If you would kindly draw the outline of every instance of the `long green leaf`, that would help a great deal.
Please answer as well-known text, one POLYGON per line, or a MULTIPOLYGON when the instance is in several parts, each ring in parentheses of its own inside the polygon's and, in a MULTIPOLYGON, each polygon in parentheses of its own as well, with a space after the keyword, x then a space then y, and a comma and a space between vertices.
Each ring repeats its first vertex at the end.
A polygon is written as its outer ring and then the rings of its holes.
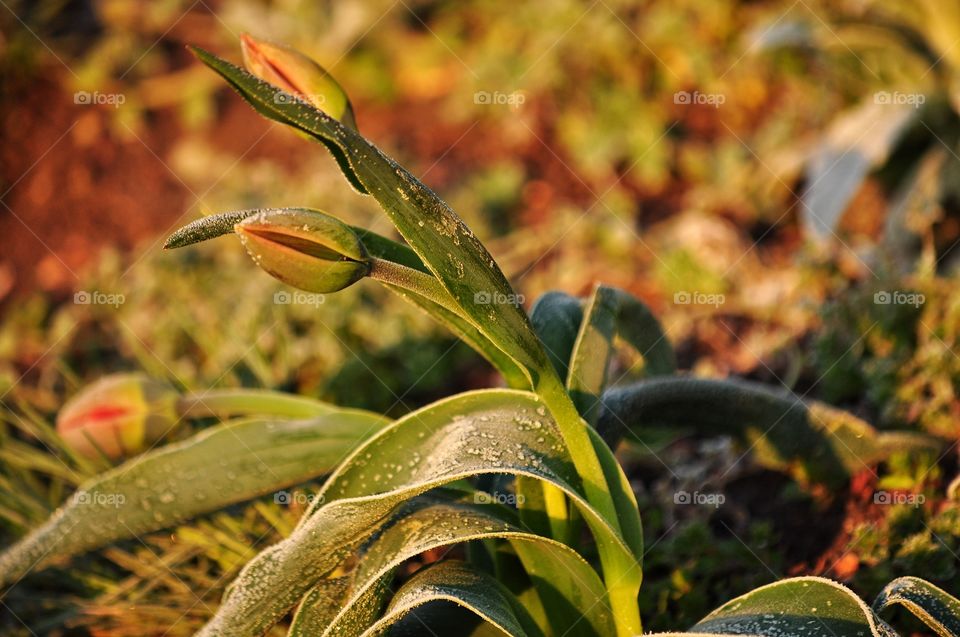
POLYGON ((538 376, 546 372, 549 363, 524 311, 515 303, 513 290, 488 251, 446 203, 405 169, 356 132, 319 110, 299 100, 290 101, 274 99, 281 90, 262 81, 242 69, 199 48, 193 48, 199 59, 221 75, 249 102, 265 116, 292 126, 325 143, 333 152, 346 176, 375 198, 409 244, 457 302, 491 340, 512 357, 530 375, 533 386, 538 376))
POLYGON ((244 420, 214 426, 187 440, 141 455, 82 485, 79 491, 47 521, 0 555, 0 582, 9 583, 51 560, 99 548, 117 540, 130 538, 171 526, 195 516, 327 474, 360 443, 384 427, 390 421, 383 416, 359 410, 331 408, 330 413, 307 420, 244 420))
POLYGON ((613 631, 613 621, 604 599, 603 585, 593 568, 570 548, 555 541, 529 533, 518 527, 515 514, 504 507, 487 503, 477 494, 471 493, 464 497, 478 499, 481 503, 422 496, 398 508, 387 527, 363 552, 351 574, 352 582, 349 592, 338 602, 339 612, 334 620, 315 619, 317 611, 325 615, 325 608, 315 600, 301 605, 290 634, 294 637, 307 637, 313 635, 336 635, 340 637, 354 637, 365 629, 356 619, 355 607, 366 609, 379 606, 378 600, 386 596, 387 590, 380 583, 395 567, 412 557, 430 550, 468 541, 499 538, 510 541, 535 584, 539 583, 542 604, 552 610, 549 618, 554 634, 605 636, 613 631))
MULTIPOLYGON (((719 380, 676 377, 651 379, 626 387, 608 390, 603 396, 604 411, 599 420, 598 427, 605 439, 611 443, 646 427, 685 427, 704 434, 729 434, 744 440, 761 463, 775 469, 796 468, 803 479, 835 485, 844 484, 850 474, 884 458, 893 449, 888 433, 881 435, 867 423, 848 413, 816 401, 805 401, 789 393, 775 391, 762 384, 739 380, 719 380)), ((895 436, 897 449, 937 449, 940 442, 930 437, 900 433, 895 436)))
POLYGON ((601 550, 607 555, 609 572, 619 575, 610 593, 636 597, 641 576, 635 556, 638 540, 632 532, 629 546, 585 500, 580 479, 571 462, 555 423, 533 394, 511 390, 487 390, 462 394, 433 404, 396 421, 358 449, 329 479, 316 502, 323 502, 305 517, 290 537, 261 553, 246 565, 212 621, 200 633, 204 635, 256 636, 281 618, 315 583, 338 567, 387 521, 397 505, 429 490, 471 476, 502 473, 535 477, 557 486, 579 507, 601 550))
POLYGON ((784 580, 758 588, 723 605, 694 626, 690 632, 725 635, 756 635, 784 637, 897 637, 896 633, 879 619, 869 607, 851 591, 838 583, 820 577, 801 577, 784 580))
POLYGON ((563 292, 551 291, 538 298, 531 311, 531 321, 535 331, 543 343, 550 359, 560 377, 567 378, 569 362, 583 317, 583 309, 580 300, 563 292))
MULTIPOLYGON (((352 586, 352 578, 349 574, 337 577, 320 579, 303 599, 288 633, 289 637, 304 635, 316 636, 339 615, 343 601, 347 598, 352 586)), ((353 608, 353 620, 357 626, 367 626, 375 622, 382 609, 381 600, 377 598, 363 608, 353 608)), ((373 597, 385 592, 381 585, 373 597)))
POLYGON ((542 633, 516 598, 495 579, 460 562, 445 561, 420 572, 399 589, 382 619, 364 633, 362 637, 375 637, 386 634, 390 627, 403 617, 415 609, 440 601, 452 602, 472 612, 508 637, 542 637, 542 633))
POLYGON ((182 418, 218 417, 222 420, 232 417, 251 416, 291 419, 306 419, 343 411, 334 405, 303 396, 273 390, 241 388, 228 388, 226 389, 209 389, 185 394, 177 400, 177 411, 182 418))
POLYGON ((674 351, 657 320, 645 305, 624 291, 599 284, 594 290, 586 306, 575 344, 571 353, 566 384, 579 411, 588 422, 595 423, 600 414, 600 397, 608 382, 607 375, 618 341, 622 341, 643 358, 647 375, 652 376, 674 374, 676 367, 674 351))
POLYGON ((874 610, 878 613, 894 605, 901 605, 919 618, 942 637, 955 637, 960 634, 960 601, 935 585, 916 577, 901 577, 889 583, 881 592, 873 604, 874 610))

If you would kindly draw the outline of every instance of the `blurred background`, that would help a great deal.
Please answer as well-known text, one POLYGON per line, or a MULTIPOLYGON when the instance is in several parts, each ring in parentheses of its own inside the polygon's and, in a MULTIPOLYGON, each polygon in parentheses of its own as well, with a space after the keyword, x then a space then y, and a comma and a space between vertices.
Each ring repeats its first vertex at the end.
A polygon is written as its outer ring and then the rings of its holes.
MULTIPOLYGON (((260 272, 230 238, 173 253, 160 249, 166 234, 203 214, 259 206, 310 206, 387 234, 391 228, 374 203, 352 192, 325 151, 257 115, 184 48, 193 43, 238 63, 241 32, 293 45, 322 63, 350 93, 360 130, 446 199, 485 241, 527 303, 551 288, 584 295, 599 280, 641 297, 660 317, 685 369, 699 376, 752 378, 849 409, 880 428, 912 428, 956 440, 958 434, 960 201, 960 4, 930 0, 605 0, 497 1, 339 0, 0 0, 0 402, 0 537, 5 545, 47 516, 90 471, 58 461, 49 426, 65 397, 105 373, 140 369, 187 389, 239 386, 280 388, 398 415, 453 392, 500 382, 479 358, 414 309, 370 284, 301 303, 260 272)), ((624 452, 634 471, 650 546, 642 606, 653 631, 690 625, 719 602, 784 574, 815 573, 841 579, 869 597, 896 574, 921 574, 955 592, 960 581, 960 513, 943 492, 956 471, 955 447, 921 465, 905 462, 863 471, 844 493, 811 493, 750 463, 729 441, 679 437, 624 452), (664 498, 650 449, 728 494, 723 509, 675 512, 664 498), (931 495, 925 507, 878 507, 871 496, 878 483, 931 495)), ((123 544, 45 572, 0 599, 2 634, 132 635, 189 634, 208 617, 227 581, 253 552, 291 529, 299 511, 267 501, 235 508, 137 544, 123 544)))

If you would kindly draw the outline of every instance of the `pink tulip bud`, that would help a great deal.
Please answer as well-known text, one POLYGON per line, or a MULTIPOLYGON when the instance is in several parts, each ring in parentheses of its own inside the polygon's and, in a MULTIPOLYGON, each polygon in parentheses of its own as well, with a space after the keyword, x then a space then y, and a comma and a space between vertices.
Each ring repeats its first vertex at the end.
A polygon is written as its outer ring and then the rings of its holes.
POLYGON ((109 375, 82 390, 65 403, 58 416, 56 427, 60 436, 71 449, 87 457, 105 456, 113 460, 139 453, 171 432, 180 422, 175 406, 179 395, 171 386, 139 373, 109 375))

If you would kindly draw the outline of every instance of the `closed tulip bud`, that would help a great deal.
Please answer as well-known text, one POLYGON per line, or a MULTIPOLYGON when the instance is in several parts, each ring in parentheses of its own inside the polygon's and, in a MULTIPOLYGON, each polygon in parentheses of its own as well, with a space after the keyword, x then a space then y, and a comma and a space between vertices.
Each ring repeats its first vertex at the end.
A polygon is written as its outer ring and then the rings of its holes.
POLYGON ((336 80, 321 66, 305 55, 291 48, 257 39, 244 33, 241 37, 241 44, 245 68, 251 73, 260 79, 282 89, 287 93, 312 105, 338 120, 344 125, 356 130, 356 124, 351 104, 345 92, 336 80))
POLYGON ((257 265, 280 281, 309 292, 330 293, 342 290, 368 275, 371 268, 371 261, 364 246, 354 231, 340 220, 319 211, 299 208, 286 208, 263 211, 236 224, 235 231, 257 265))
POLYGON ((176 406, 178 393, 168 384, 134 373, 108 376, 83 389, 65 403, 58 416, 56 427, 59 434, 70 448, 87 457, 98 457, 101 453, 112 460, 141 452, 173 430, 179 422, 176 406))

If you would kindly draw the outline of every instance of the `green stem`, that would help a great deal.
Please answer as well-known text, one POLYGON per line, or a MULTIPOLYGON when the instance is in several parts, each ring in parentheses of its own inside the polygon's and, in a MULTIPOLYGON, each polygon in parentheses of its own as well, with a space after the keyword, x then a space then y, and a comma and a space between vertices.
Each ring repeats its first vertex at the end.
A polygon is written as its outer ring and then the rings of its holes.
POLYGON ((461 308, 443 286, 438 279, 431 275, 395 262, 378 258, 372 258, 370 271, 368 277, 413 292, 441 306, 473 324, 473 320, 463 312, 461 308))
MULTIPOLYGON (((558 376, 554 373, 539 376, 535 390, 553 416, 563 437, 575 467, 581 478, 587 500, 611 526, 618 535, 622 535, 618 514, 599 460, 588 435, 585 424, 558 376)), ((642 633, 637 594, 632 586, 628 586, 630 571, 635 565, 624 565, 616 547, 598 541, 598 549, 606 588, 617 628, 617 637, 631 637, 642 633)))
POLYGON ((213 389, 184 395, 177 400, 177 411, 183 418, 194 418, 256 414, 294 418, 310 418, 328 413, 332 409, 325 403, 304 397, 268 390, 246 389, 213 389))

